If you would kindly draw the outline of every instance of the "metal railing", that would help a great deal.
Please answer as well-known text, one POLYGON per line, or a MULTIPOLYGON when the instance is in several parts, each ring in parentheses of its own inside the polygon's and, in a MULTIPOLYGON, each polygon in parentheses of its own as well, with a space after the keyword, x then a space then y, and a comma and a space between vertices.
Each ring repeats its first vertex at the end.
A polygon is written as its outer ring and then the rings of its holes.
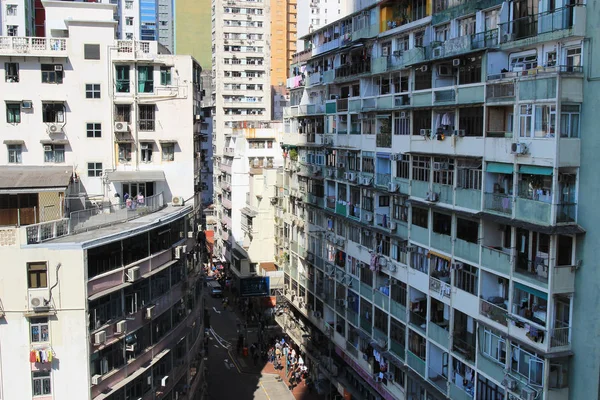
POLYGON ((414 326, 422 330, 423 331, 425 331, 427 325, 427 321, 425 316, 422 316, 412 311, 409 314, 410 317, 409 322, 414 326))
POLYGON ((391 148, 392 146, 392 135, 390 134, 378 133, 376 136, 376 146, 378 147, 391 148))
POLYGON ((558 223, 572 223, 576 222, 577 218, 576 217, 577 207, 577 203, 571 203, 567 204, 557 204, 556 219, 558 223))
MULTIPOLYGON (((561 347, 570 345, 570 327, 569 325, 561 327, 551 329, 551 336, 550 347, 561 347)), ((555 324, 559 324, 558 320, 555 324)))
POLYGON ((25 226, 26 232, 27 244, 35 244, 63 236, 69 235, 69 219, 63 219, 31 225, 25 226))
POLYGON ((111 204, 107 206, 99 207, 73 212, 70 214, 69 227, 69 232, 74 233, 126 221, 140 217, 156 211, 163 208, 165 204, 162 191, 161 193, 147 197, 140 201, 134 198, 132 199, 131 203, 127 203, 111 204))
POLYGON ((456 91, 453 89, 449 89, 447 90, 443 90, 435 91, 434 94, 434 102, 448 102, 455 101, 456 95, 456 91))
POLYGON ((548 282, 548 275, 549 271, 548 260, 542 259, 531 260, 521 254, 517 254, 515 258, 515 272, 525 275, 542 282, 548 282))
POLYGON ((476 33, 471 35, 471 49, 479 49, 489 47, 494 47, 499 45, 499 29, 493 29, 487 31, 476 33))
POLYGON ((443 376, 442 374, 431 367, 429 367, 428 370, 428 377, 431 382, 444 393, 448 390, 447 381, 447 377, 443 376))
POLYGON ((486 99, 498 99, 511 98, 515 96, 515 86, 514 82, 507 82, 505 83, 500 83, 488 84, 486 88, 486 99))
POLYGON ((432 277, 430 277, 429 288, 430 290, 443 295, 445 297, 446 297, 450 298, 451 292, 451 286, 448 284, 439 280, 439 279, 432 277))
POLYGON ((583 5, 574 5, 556 9, 553 11, 536 14, 519 18, 509 22, 501 23, 499 27, 501 32, 500 43, 506 43, 512 41, 536 36, 544 33, 548 33, 573 27, 574 19, 574 9, 577 7, 583 7, 583 5))
POLYGON ((65 38, 26 37, 12 36, 0 36, 0 53, 28 54, 49 53, 66 53, 67 49, 67 42, 65 38))
POLYGON ((475 345, 468 342, 460 338, 460 332, 454 332, 453 339, 453 350, 459 354, 463 355, 467 360, 471 361, 475 361, 475 354, 476 350, 475 345))
POLYGON ((507 326, 507 317, 508 313, 507 309, 505 309, 495 304, 490 303, 483 299, 480 299, 480 310, 481 314, 490 319, 502 325, 507 326))

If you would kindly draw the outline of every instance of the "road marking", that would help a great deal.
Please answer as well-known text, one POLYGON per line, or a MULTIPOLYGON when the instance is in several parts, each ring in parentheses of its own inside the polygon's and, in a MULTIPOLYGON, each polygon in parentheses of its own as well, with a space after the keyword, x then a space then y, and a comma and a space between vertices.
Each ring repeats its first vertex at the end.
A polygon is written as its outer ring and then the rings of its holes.
POLYGON ((217 314, 220 314, 222 312, 218 311, 214 306, 213 309, 217 314))
POLYGON ((259 382, 259 384, 263 390, 268 399, 268 400, 272 400, 271 399, 268 393, 262 383, 263 382, 259 382))
POLYGON ((239 374, 240 373, 241 375, 241 371, 238 365, 237 366, 237 362, 235 362, 234 358, 231 354, 230 350, 228 350, 228 353, 232 361, 232 362, 236 368, 239 374))

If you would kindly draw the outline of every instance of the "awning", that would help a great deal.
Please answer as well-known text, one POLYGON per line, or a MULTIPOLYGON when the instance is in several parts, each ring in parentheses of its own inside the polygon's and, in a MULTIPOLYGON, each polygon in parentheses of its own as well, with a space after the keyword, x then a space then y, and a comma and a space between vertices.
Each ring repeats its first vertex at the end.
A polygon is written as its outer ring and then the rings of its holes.
POLYGON ((159 143, 177 143, 177 140, 173 139, 161 139, 160 138, 159 143))
POLYGON ((129 137, 116 137, 115 140, 116 143, 134 143, 134 139, 129 137))
POLYGON ((514 170, 512 164, 500 163, 492 162, 488 162, 486 166, 486 172, 494 173, 511 174, 512 174, 514 170))
POLYGON ((56 140, 44 139, 45 140, 40 140, 40 144, 45 145, 65 145, 69 144, 69 141, 65 139, 60 140, 56 140))
POLYGON ((144 182, 165 181, 166 179, 163 171, 152 170, 142 171, 116 171, 108 172, 107 177, 110 182, 144 182))
POLYGON ((233 257, 239 260, 244 260, 248 258, 246 256, 236 249, 234 249, 233 252, 233 257))
POLYGON ((514 285, 515 289, 518 289, 525 292, 533 295, 537 297, 542 299, 547 300, 547 294, 541 291, 524 285, 517 282, 515 282, 514 285))
POLYGON ((509 217, 503 216, 493 213, 483 211, 475 214, 475 216, 500 224, 513 226, 542 233, 549 234, 574 235, 586 233, 584 228, 577 224, 561 224, 553 226, 537 224, 518 219, 514 219, 509 217))
MULTIPOLYGON (((390 153, 386 153, 378 152, 376 154, 377 158, 390 159, 390 153)), ((391 174, 390 172, 387 173, 391 174)))
POLYGON ((147 278, 157 273, 162 271, 180 261, 178 260, 173 260, 164 264, 159 267, 155 268, 147 273, 142 275, 141 277, 143 278, 147 278))
POLYGON ((451 259, 450 257, 433 251, 429 251, 428 255, 429 253, 430 257, 431 255, 435 256, 439 258, 441 258, 448 261, 451 261, 451 259))
POLYGON ((5 140, 2 142, 6 145, 21 145, 25 144, 25 141, 23 140, 5 140))
POLYGON ((264 270, 264 271, 269 272, 277 271, 277 268, 273 262, 264 262, 259 264, 259 267, 264 270))
POLYGON ((540 175, 547 176, 551 176, 553 175, 553 171, 552 167, 548 167, 529 165, 520 165, 519 169, 519 173, 524 174, 540 175))
POLYGON ((23 166, 2 166, 0 169, 0 192, 4 192, 8 189, 12 189, 16 192, 29 189, 47 190, 51 188, 58 191, 63 190, 68 186, 72 177, 73 171, 71 167, 53 167, 47 166, 43 167, 23 166))
POLYGON ((95 300, 106 295, 122 289, 126 287, 130 286, 133 284, 130 282, 126 282, 119 285, 108 288, 93 295, 88 297, 88 300, 91 301, 95 300))
POLYGON ((244 214, 251 217, 255 217, 259 214, 257 212, 248 207, 245 207, 240 210, 242 214, 244 214))

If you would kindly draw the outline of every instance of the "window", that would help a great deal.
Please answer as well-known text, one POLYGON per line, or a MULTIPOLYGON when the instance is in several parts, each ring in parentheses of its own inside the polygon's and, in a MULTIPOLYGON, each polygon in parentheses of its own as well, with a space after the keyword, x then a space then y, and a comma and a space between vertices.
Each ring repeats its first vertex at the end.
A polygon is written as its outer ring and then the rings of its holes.
POLYGON ((464 130, 466 136, 471 136, 482 137, 484 128, 483 117, 483 107, 465 107, 460 110, 459 117, 459 127, 464 130))
POLYGON ((44 162, 49 163, 65 163, 65 145, 44 145, 44 162))
POLYGON ((98 44, 84 44, 84 59, 89 60, 100 60, 100 45, 98 44))
POLYGON ((410 156, 405 154, 401 154, 403 155, 399 155, 399 159, 396 162, 396 177, 399 178, 405 179, 409 179, 410 169, 410 156))
POLYGON ((51 380, 49 371, 40 371, 32 373, 32 384, 33 396, 52 395, 51 388, 51 380))
POLYGON ((134 18, 132 17, 126 17, 125 22, 127 27, 128 26, 133 26, 134 24, 134 18))
POLYGON ((418 208, 413 206, 412 209, 412 224, 423 228, 428 229, 428 217, 429 213, 427 209, 418 208))
POLYGON ((396 220, 407 222, 408 218, 408 207, 406 203, 406 198, 402 196, 393 196, 392 218, 396 220))
POLYGON ((101 133, 101 123, 87 123, 86 126, 87 137, 90 138, 99 138, 102 136, 101 133))
POLYGON ((7 36, 18 36, 18 26, 16 25, 7 25, 7 36))
POLYGON ((118 65, 116 68, 116 93, 130 93, 130 67, 126 66, 118 65))
POLYGON ((452 218, 450 215, 433 212, 433 219, 432 217, 433 225, 433 232, 444 235, 450 236, 452 229, 452 218))
POLYGON ((18 124, 21 122, 20 107, 20 103, 7 103, 6 106, 6 113, 7 123, 14 124, 18 124))
POLYGON ((13 164, 16 163, 21 163, 22 161, 22 145, 18 144, 14 144, 16 145, 9 145, 7 146, 8 150, 8 162, 13 164))
POLYGON ((9 16, 17 16, 17 5, 9 4, 7 4, 6 7, 6 15, 9 16))
POLYGON ((31 318, 30 321, 31 343, 35 343, 48 342, 49 340, 49 330, 48 317, 44 318, 31 318))
POLYGON ((554 137, 555 132, 556 118, 556 109, 555 105, 536 105, 534 113, 534 137, 554 137))
POLYGON ((152 66, 139 66, 138 69, 138 92, 143 93, 153 93, 153 78, 154 70, 152 66))
POLYGON ((101 177, 102 175, 102 163, 96 162, 89 162, 88 164, 87 162, 88 177, 101 177))
POLYGON ((5 81, 9 83, 15 83, 19 82, 19 64, 17 63, 12 62, 8 62, 4 64, 5 66, 5 81))
POLYGON ((566 54, 566 58, 567 72, 580 72, 581 62, 581 47, 575 48, 567 49, 566 54))
POLYGON ((87 84, 85 85, 86 91, 86 98, 89 99, 99 99, 101 96, 100 88, 100 84, 87 84))
POLYGON ((126 0, 125 3, 125 8, 128 9, 132 9, 133 7, 133 1, 131 0, 126 0))
POLYGON ((46 83, 63 84, 63 66, 59 64, 55 65, 56 64, 41 64, 42 83, 46 83))
POLYGON ((161 143, 162 151, 162 161, 174 161, 174 154, 175 144, 173 143, 163 143, 162 145, 161 143))
POLYGON ((171 72, 171 67, 161 67, 160 70, 161 81, 161 85, 166 86, 167 86, 171 85, 172 81, 171 72))
POLYGON ((410 119, 409 112, 394 113, 394 135, 410 135, 410 119))
POLYGON ((506 361, 506 343, 504 339, 490 330, 484 328, 483 335, 483 343, 482 350, 483 354, 487 356, 498 363, 504 365, 506 361))
POLYGON ((431 89, 432 85, 432 69, 429 65, 428 68, 416 68, 415 73, 414 90, 420 90, 431 89))
POLYGON ((445 24, 434 28, 435 30, 435 41, 442 42, 443 42, 447 41, 450 37, 450 24, 445 24))
MULTIPOLYGON (((131 105, 127 104, 119 104, 115 105, 115 122, 123 122, 130 123, 131 121, 131 105)), ((142 104, 140 107, 144 107, 142 104)))
POLYGON ((493 9, 495 10, 491 10, 484 12, 484 31, 489 31, 494 30, 498 27, 499 19, 499 15, 500 9, 493 9))
POLYGON ((562 104, 561 107, 560 134, 561 137, 566 138, 579 138, 580 105, 574 105, 562 104))
POLYGON ((463 59, 461 65, 459 69, 459 84, 470 84, 477 83, 481 82, 482 78, 482 56, 475 56, 463 59))
POLYGON ((132 147, 131 143, 119 143, 118 146, 118 152, 119 162, 129 162, 131 161, 131 157, 132 147))
POLYGON ((460 20, 459 21, 459 35, 460 37, 465 36, 470 36, 476 33, 476 19, 475 15, 470 17, 464 18, 460 20))
POLYGON ((65 123, 64 107, 64 103, 42 103, 43 111, 43 123, 65 123))
POLYGON ((383 196, 379 196, 379 207, 389 207, 390 205, 390 196, 384 195, 383 196))
POLYGON ((525 350, 517 344, 511 344, 511 351, 512 355, 511 360, 511 370, 517 373, 527 379, 530 385, 539 386, 543 386, 543 377, 544 361, 535 354, 525 350))
POLYGON ((459 268, 455 270, 455 283, 456 287, 462 290, 477 296, 478 286, 478 269, 477 267, 462 263, 459 268))
POLYGON ((418 181, 429 182, 430 178, 430 157, 426 156, 413 156, 412 167, 413 171, 412 175, 412 179, 418 181))
POLYGON ((433 182, 439 184, 452 186, 454 181, 454 159, 447 158, 443 157, 434 157, 434 163, 433 182))
POLYGON ((48 286, 47 277, 47 264, 44 262, 38 262, 34 263, 27 263, 28 281, 28 289, 45 288, 48 286))
POLYGON ((479 242, 479 226, 478 222, 465 219, 457 217, 457 230, 456 234, 458 239, 464 240, 464 241, 476 244, 479 242))
POLYGON ((139 105, 139 127, 140 131, 155 131, 155 105, 139 105))
POLYGON ((141 154, 141 158, 142 162, 148 163, 152 162, 153 144, 152 142, 142 142, 140 145, 141 154))
POLYGON ((414 47, 423 47, 424 45, 424 36, 425 32, 423 31, 419 31, 414 34, 414 47))

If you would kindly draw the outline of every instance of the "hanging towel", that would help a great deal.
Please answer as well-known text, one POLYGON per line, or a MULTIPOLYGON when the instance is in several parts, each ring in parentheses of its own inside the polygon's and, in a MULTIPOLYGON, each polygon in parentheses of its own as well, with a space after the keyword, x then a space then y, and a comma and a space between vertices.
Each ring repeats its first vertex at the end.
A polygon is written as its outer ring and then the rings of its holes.
POLYGON ((50 349, 50 351, 48 351, 48 362, 51 363, 53 359, 53 353, 50 349))
POLYGON ((35 352, 36 362, 40 362, 41 360, 40 356, 40 352, 38 351, 35 352))
POLYGON ((30 351, 30 361, 31 363, 35 363, 36 361, 36 352, 34 351, 30 351))

